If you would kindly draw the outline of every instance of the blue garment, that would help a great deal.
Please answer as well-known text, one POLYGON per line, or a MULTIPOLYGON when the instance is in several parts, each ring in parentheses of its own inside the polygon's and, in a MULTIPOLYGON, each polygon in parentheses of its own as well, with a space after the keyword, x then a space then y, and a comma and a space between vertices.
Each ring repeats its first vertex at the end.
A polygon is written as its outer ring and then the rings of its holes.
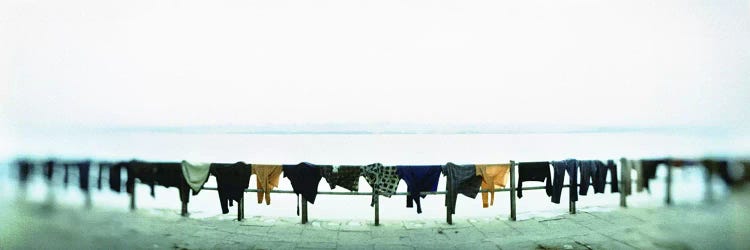
POLYGON ((405 181, 407 185, 407 190, 409 194, 407 196, 407 203, 406 207, 413 207, 413 203, 417 203, 417 214, 422 212, 421 208, 420 195, 423 199, 427 195, 421 195, 420 192, 436 192, 442 168, 440 165, 425 165, 423 166, 397 166, 397 173, 401 179, 405 181))
POLYGON ((580 178, 579 195, 586 195, 590 184, 593 185, 596 194, 600 185, 599 180, 599 161, 587 160, 581 160, 583 161, 578 161, 578 163, 580 174, 580 178))
POLYGON ((570 186, 569 189, 569 195, 570 201, 574 202, 578 200, 577 185, 578 181, 577 176, 578 161, 574 159, 568 159, 563 161, 556 161, 552 162, 553 167, 554 171, 553 186, 553 192, 551 201, 554 203, 559 204, 560 202, 561 195, 564 184, 563 184, 565 172, 568 172, 570 186))

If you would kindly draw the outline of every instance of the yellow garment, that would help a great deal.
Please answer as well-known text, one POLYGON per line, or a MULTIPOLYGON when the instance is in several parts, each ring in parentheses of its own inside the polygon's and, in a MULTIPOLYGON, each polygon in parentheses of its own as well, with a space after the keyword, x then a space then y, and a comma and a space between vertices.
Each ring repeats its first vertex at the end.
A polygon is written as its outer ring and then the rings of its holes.
POLYGON ((274 165, 252 164, 252 174, 256 175, 258 203, 261 204, 265 195, 266 204, 270 206, 270 192, 274 187, 278 187, 280 178, 282 171, 282 165, 274 165))
MULTIPOLYGON (((494 205, 494 193, 496 187, 501 188, 505 187, 507 182, 509 169, 510 169, 510 164, 475 164, 476 170, 476 176, 482 176, 482 181, 481 188, 484 190, 489 190, 491 193, 491 199, 489 203, 490 205, 494 205)), ((482 197, 483 207, 486 208, 488 207, 488 195, 486 191, 482 191, 482 197)))

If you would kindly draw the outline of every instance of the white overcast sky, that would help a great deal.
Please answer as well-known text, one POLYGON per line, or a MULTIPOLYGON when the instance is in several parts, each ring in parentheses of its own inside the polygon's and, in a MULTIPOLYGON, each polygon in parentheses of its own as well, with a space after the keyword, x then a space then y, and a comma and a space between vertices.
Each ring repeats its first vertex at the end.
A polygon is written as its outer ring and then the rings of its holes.
POLYGON ((380 0, 366 1, 354 0, 192 1, 124 0, 60 1, 0 0, 0 118, 6 127, 47 125, 86 126, 174 126, 283 123, 480 123, 575 124, 609 126, 670 126, 674 125, 731 126, 750 126, 750 1, 704 1, 584 0, 566 1, 380 0))

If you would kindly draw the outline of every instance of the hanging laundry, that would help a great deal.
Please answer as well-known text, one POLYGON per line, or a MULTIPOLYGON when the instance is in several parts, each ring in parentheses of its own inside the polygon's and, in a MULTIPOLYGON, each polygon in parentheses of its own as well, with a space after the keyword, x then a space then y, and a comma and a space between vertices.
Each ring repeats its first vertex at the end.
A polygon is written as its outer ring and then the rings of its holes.
POLYGON ((427 195, 420 195, 421 192, 436 192, 442 168, 440 165, 428 165, 426 166, 396 166, 399 177, 405 181, 407 185, 407 191, 408 191, 406 207, 411 208, 415 202, 417 206, 417 213, 422 213, 420 197, 424 198, 427 195))
POLYGON ((85 162, 80 162, 76 164, 78 168, 79 178, 79 188, 84 192, 89 192, 90 170, 90 168, 91 162, 87 161, 83 161, 85 162))
POLYGON ((109 169, 108 180, 110 189, 115 192, 120 193, 121 191, 122 184, 121 173, 123 167, 127 170, 128 163, 126 162, 119 162, 109 167, 109 169))
POLYGON ((517 197, 522 199, 522 183, 528 181, 545 182, 545 190, 548 196, 552 196, 552 188, 550 171, 549 166, 549 162, 522 162, 518 164, 518 174, 517 197))
POLYGON ((563 161, 553 161, 552 163, 554 171, 553 186, 553 193, 551 201, 554 203, 559 204, 564 183, 564 176, 567 171, 569 178, 569 193, 570 201, 576 202, 578 198, 577 189, 578 191, 577 184, 578 181, 577 176, 577 168, 578 164, 577 160, 573 159, 567 159, 563 161))
POLYGON ((126 192, 130 194, 134 193, 135 183, 136 179, 150 187, 150 195, 155 198, 155 175, 156 169, 152 165, 145 162, 135 161, 131 161, 127 163, 127 171, 126 192))
POLYGON ((44 163, 44 175, 48 181, 51 181, 53 177, 54 171, 55 162, 53 160, 49 160, 44 163))
POLYGON ((210 174, 215 175, 222 213, 225 214, 229 213, 228 207, 232 205, 232 200, 239 202, 244 196, 244 191, 248 188, 251 174, 256 170, 252 166, 243 162, 239 162, 232 164, 210 163, 210 174))
POLYGON ((484 191, 482 193, 482 200, 483 208, 487 208, 490 205, 494 205, 495 188, 502 188, 506 187, 508 177, 508 173, 510 168, 510 164, 475 164, 476 171, 476 175, 481 176, 482 180, 481 189, 484 190, 489 190, 491 198, 488 204, 488 192, 484 191))
POLYGON ((641 192, 644 188, 650 191, 649 186, 649 181, 656 178, 657 167, 661 164, 667 164, 667 160, 662 159, 658 160, 640 160, 640 171, 638 172, 639 180, 638 192, 641 192))
POLYGON ((193 195, 198 194, 201 189, 208 179, 210 167, 211 163, 193 163, 183 160, 181 163, 183 177, 192 190, 193 195))
MULTIPOLYGON (((580 173, 580 178, 579 195, 586 195, 590 184, 594 186, 595 194, 599 185, 597 161, 587 160, 578 161, 578 165, 580 173)), ((606 178, 606 171, 605 176, 606 178)))
POLYGON ((391 197, 396 192, 400 179, 397 173, 396 167, 392 166, 384 166, 378 163, 367 165, 362 167, 362 174, 369 185, 372 187, 373 193, 371 201, 371 206, 374 206, 376 197, 378 194, 386 197, 391 197))
POLYGON ((315 165, 307 162, 303 162, 296 165, 283 165, 283 170, 284 176, 290 180, 293 190, 297 196, 297 215, 299 215, 299 197, 301 194, 304 199, 313 204, 317 195, 319 183, 322 177, 321 174, 321 170, 315 165))
POLYGON ((34 165, 32 162, 25 160, 19 160, 17 163, 18 168, 19 172, 18 171, 19 181, 20 183, 24 183, 28 181, 30 175, 33 171, 34 165))
POLYGON ((270 193, 273 188, 278 187, 283 167, 280 165, 272 165, 256 164, 252 164, 252 173, 256 175, 257 183, 256 181, 257 190, 258 204, 261 204, 265 196, 266 205, 270 205, 271 200, 270 193))
POLYGON ((332 190, 335 186, 339 186, 346 189, 354 192, 358 191, 358 185, 361 174, 361 166, 323 166, 319 165, 321 171, 321 175, 325 178, 332 190))
POLYGON ((112 164, 103 162, 99 162, 97 163, 98 167, 97 188, 99 190, 103 189, 102 188, 102 175, 103 169, 111 167, 112 164))
POLYGON ((595 178, 593 183, 594 185, 594 193, 604 193, 607 182, 606 182, 607 173, 610 173, 611 179, 610 183, 611 189, 611 193, 615 193, 619 192, 619 185, 617 171, 617 166, 613 160, 608 160, 606 165, 600 161, 595 162, 596 169, 597 167, 595 178))
POLYGON ((703 160, 702 163, 708 170, 718 174, 720 178, 724 181, 727 186, 732 186, 736 184, 734 180, 729 173, 729 165, 727 161, 717 160, 703 160))
POLYGON ((151 192, 151 196, 155 198, 155 185, 158 185, 166 187, 177 187, 179 191, 180 200, 185 203, 189 203, 189 187, 182 176, 182 169, 180 163, 152 163, 136 161, 132 161, 127 164, 128 172, 128 179, 126 183, 128 193, 133 193, 136 179, 145 184, 149 185, 151 192))
POLYGON ((482 182, 482 178, 476 174, 476 167, 473 165, 458 165, 450 162, 442 167, 442 174, 447 177, 446 187, 447 193, 445 206, 447 207, 451 214, 455 214, 455 210, 458 193, 462 194, 473 199, 477 196, 482 182))
POLYGON ((71 166, 71 164, 69 163, 63 163, 64 170, 63 177, 63 183, 65 188, 67 188, 69 180, 69 169, 71 166))

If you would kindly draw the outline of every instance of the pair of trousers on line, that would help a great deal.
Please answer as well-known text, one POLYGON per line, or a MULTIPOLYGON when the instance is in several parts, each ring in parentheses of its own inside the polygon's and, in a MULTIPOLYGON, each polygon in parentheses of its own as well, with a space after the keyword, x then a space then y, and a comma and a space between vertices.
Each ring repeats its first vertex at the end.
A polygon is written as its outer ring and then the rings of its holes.
POLYGON ((606 164, 600 161, 579 161, 579 164, 581 179, 579 195, 587 195, 588 187, 590 183, 594 189, 594 193, 604 193, 605 190, 607 173, 611 173, 611 192, 614 193, 619 192, 618 183, 617 168, 613 160, 608 160, 606 164))
POLYGON ((577 187, 577 179, 578 161, 573 159, 569 159, 562 161, 556 161, 552 162, 553 168, 554 168, 553 189, 551 201, 554 203, 559 204, 564 183, 563 184, 565 172, 567 172, 569 177, 569 181, 570 185, 569 192, 570 201, 574 202, 578 200, 577 187))

